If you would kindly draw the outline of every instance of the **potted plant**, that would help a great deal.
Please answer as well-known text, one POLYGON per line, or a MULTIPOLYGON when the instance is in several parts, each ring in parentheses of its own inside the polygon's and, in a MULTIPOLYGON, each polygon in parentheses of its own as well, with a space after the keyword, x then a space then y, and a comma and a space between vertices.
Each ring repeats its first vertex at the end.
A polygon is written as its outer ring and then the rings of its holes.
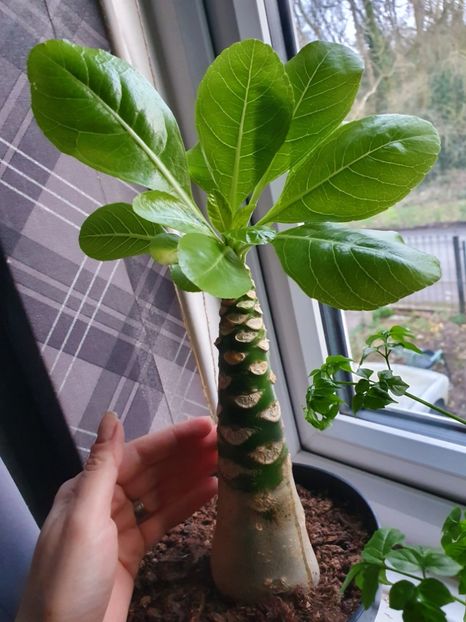
MULTIPOLYGON (((465 607, 463 620, 466 620, 466 600, 462 595, 466 594, 466 515, 458 506, 450 512, 442 528, 440 547, 436 549, 420 546, 408 546, 404 543, 405 537, 398 529, 378 529, 372 536, 362 551, 361 561, 353 565, 342 586, 343 592, 353 581, 361 589, 363 606, 369 609, 376 597, 379 584, 389 586, 389 606, 402 612, 404 622, 447 622, 443 607, 455 602, 465 607), (395 581, 387 578, 387 572, 391 572, 395 581), (459 595, 451 590, 452 581, 459 595)), ((343 407, 350 408, 355 415, 364 408, 376 410, 396 402, 398 397, 405 396, 458 423, 466 425, 465 419, 412 393, 409 386, 393 368, 391 360, 400 348, 419 354, 423 353, 413 342, 414 334, 405 327, 396 325, 386 330, 379 330, 368 337, 358 364, 354 366, 352 358, 340 355, 329 356, 321 367, 311 371, 312 382, 307 391, 305 413, 306 420, 318 430, 327 429, 343 407), (341 396, 349 385, 354 389, 350 405, 341 396), (369 358, 383 359, 383 368, 376 372, 369 358)))
POLYGON ((96 169, 150 189, 138 195, 132 204, 116 203, 100 207, 84 221, 80 234, 81 249, 91 257, 105 261, 149 252, 158 263, 167 264, 176 286, 188 291, 204 291, 221 299, 218 346, 219 354, 219 484, 218 517, 212 552, 212 573, 221 592, 244 601, 257 601, 272 592, 316 584, 320 574, 305 526, 303 512, 295 488, 268 356, 269 347, 260 304, 246 260, 248 251, 256 245, 271 243, 286 273, 310 296, 341 309, 375 309, 435 282, 441 276, 437 259, 406 246, 396 233, 352 229, 340 223, 364 219, 390 207, 406 195, 428 172, 439 154, 439 137, 431 124, 414 116, 376 115, 343 124, 357 92, 363 69, 360 59, 343 45, 311 42, 284 66, 273 50, 260 41, 248 40, 230 46, 212 63, 201 82, 195 109, 199 143, 186 153, 174 116, 151 85, 126 63, 104 51, 80 47, 66 41, 51 40, 34 47, 28 65, 34 115, 42 131, 57 148, 96 169), (269 182, 287 172, 287 179, 278 202, 255 224, 250 223, 262 191, 269 182), (192 200, 191 179, 207 192, 206 215, 192 200), (278 231, 275 223, 288 223, 294 226, 278 231))

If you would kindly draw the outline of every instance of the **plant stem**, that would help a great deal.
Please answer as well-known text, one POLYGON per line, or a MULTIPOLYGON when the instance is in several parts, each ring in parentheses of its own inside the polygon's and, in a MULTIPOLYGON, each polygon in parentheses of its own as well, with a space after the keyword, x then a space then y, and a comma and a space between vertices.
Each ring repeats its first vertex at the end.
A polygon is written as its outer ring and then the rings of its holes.
MULTIPOLYGON (((421 577, 418 576, 413 574, 390 567, 385 564, 383 565, 384 569, 384 570, 394 572, 398 574, 402 575, 415 580, 417 581, 421 581, 421 577)), ((393 585, 393 583, 390 584, 393 585)))
POLYGON ((251 290, 236 300, 221 300, 219 337, 216 342, 219 352, 219 402, 218 411, 219 489, 216 526, 213 540, 211 561, 213 578, 218 588, 225 594, 239 600, 254 602, 269 594, 279 591, 290 591, 299 586, 305 589, 317 583, 319 574, 317 562, 306 531, 304 513, 292 478, 290 457, 285 442, 279 406, 273 387, 275 380, 268 357, 269 343, 267 339, 261 310, 255 290, 251 290))
MULTIPOLYGON (((433 410, 466 426, 466 419, 458 416, 436 405, 426 401, 419 397, 407 391, 403 394, 409 398, 428 407, 433 410)), ((335 382, 339 385, 354 386, 358 383, 357 382, 336 380, 335 382)), ((368 379, 369 383, 376 384, 373 380, 368 379)))
POLYGON ((430 403, 415 395, 407 391, 406 390, 405 395, 411 399, 428 407, 433 410, 458 422, 466 425, 466 419, 458 416, 440 407, 430 403))

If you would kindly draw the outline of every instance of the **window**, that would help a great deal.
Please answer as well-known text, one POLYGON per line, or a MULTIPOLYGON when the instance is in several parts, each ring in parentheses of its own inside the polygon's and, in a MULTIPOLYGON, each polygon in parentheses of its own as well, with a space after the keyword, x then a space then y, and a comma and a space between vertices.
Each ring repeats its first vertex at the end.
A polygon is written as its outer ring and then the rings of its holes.
MULTIPOLYGON (((436 166, 424 182, 398 206, 370 219, 357 223, 357 227, 400 230, 407 244, 439 257, 443 275, 438 283, 395 304, 370 312, 324 312, 324 327, 331 353, 348 351, 357 362, 368 335, 397 323, 410 327, 423 354, 416 355, 400 349, 395 360, 395 368, 408 382, 412 392, 461 416, 466 416, 465 358, 466 334, 465 296, 466 262, 464 184, 459 180, 466 179, 466 106, 463 95, 466 84, 466 60, 463 51, 466 28, 463 4, 453 0, 436 3, 412 1, 392 2, 350 0, 331 2, 292 0, 292 8, 299 46, 320 37, 354 48, 364 60, 366 71, 350 118, 389 112, 420 115, 434 123, 441 135, 442 151, 436 166)), ((463 469, 465 436, 463 427, 431 413, 428 409, 405 397, 383 414, 366 413, 361 417, 342 416, 328 433, 316 434, 298 422, 306 446, 315 451, 440 492, 453 483, 463 469)), ((300 315, 308 305, 296 292, 293 296, 300 315)), ((305 333, 299 332, 304 351, 309 347, 305 333)), ((465 487, 458 479, 458 493, 465 487)))
MULTIPOLYGON (((349 312, 345 317, 352 353, 355 359, 359 358, 365 338, 375 330, 397 323, 411 326, 424 353, 420 357, 400 350, 397 363, 413 369, 400 368, 412 379, 412 384, 431 401, 445 405, 459 416, 466 416, 466 389, 463 382, 466 371, 465 347, 466 340, 465 290, 466 268, 466 207, 464 191, 466 179, 466 106, 464 95, 466 84, 466 58, 464 54, 465 15, 463 5, 455 0, 433 2, 406 0, 399 2, 349 0, 341 2, 294 0, 293 7, 300 44, 319 36, 350 46, 364 59, 366 69, 358 97, 351 113, 351 118, 389 112, 418 115, 430 121, 438 128, 442 142, 442 149, 437 163, 425 181, 398 206, 363 222, 359 226, 371 228, 395 229, 401 233, 408 244, 438 257, 442 268, 442 278, 438 283, 389 307, 370 312, 349 312)), ((419 412, 425 409, 406 399, 400 402, 401 409, 419 412)))

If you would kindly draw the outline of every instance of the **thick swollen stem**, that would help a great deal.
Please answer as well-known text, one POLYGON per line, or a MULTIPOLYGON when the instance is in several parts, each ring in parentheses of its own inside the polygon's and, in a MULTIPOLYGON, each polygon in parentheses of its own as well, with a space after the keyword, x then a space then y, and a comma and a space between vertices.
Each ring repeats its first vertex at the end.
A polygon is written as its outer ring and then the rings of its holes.
POLYGON ((273 389, 275 378, 269 366, 268 345, 261 311, 255 291, 251 291, 236 300, 223 300, 221 307, 220 335, 216 343, 219 350, 219 427, 219 486, 218 513, 212 551, 212 572, 217 587, 225 594, 242 601, 256 602, 269 593, 288 591, 297 586, 307 588, 317 584, 319 577, 318 565, 306 531, 304 513, 297 494, 291 471, 291 462, 284 439, 280 408, 273 389))

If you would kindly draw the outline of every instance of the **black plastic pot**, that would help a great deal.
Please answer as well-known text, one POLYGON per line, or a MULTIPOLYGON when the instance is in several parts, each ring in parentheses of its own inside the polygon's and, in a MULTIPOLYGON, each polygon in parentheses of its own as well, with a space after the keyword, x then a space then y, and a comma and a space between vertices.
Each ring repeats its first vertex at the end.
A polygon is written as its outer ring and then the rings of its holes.
MULTIPOLYGON (((364 525, 371 534, 379 528, 379 524, 375 515, 368 503, 360 492, 356 489, 347 481, 331 473, 316 467, 305 465, 293 464, 293 474, 296 483, 311 491, 321 493, 327 493, 333 499, 343 502, 348 503, 361 518, 364 525)), ((380 604, 380 600, 379 597, 370 609, 366 610, 361 606, 349 617, 347 622, 373 622, 376 618, 380 604)))

